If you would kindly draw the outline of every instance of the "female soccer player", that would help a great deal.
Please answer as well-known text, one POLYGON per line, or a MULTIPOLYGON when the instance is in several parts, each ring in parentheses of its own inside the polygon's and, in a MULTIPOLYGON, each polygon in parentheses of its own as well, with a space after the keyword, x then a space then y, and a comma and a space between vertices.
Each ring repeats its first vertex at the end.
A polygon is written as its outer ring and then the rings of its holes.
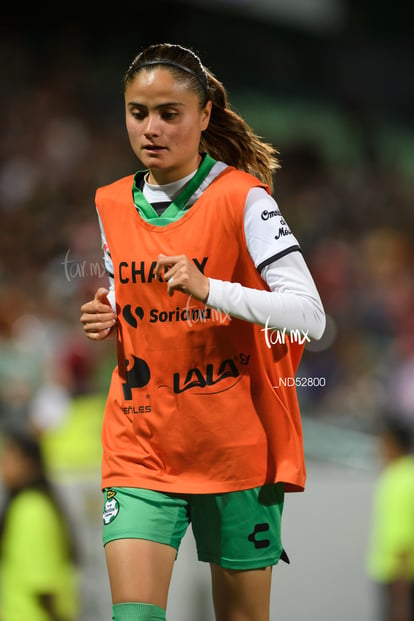
POLYGON ((126 124, 132 149, 145 169, 98 189, 96 199, 110 289, 98 289, 94 299, 81 306, 81 321, 88 338, 99 341, 116 332, 118 358, 111 382, 103 424, 102 486, 104 493, 103 533, 115 621, 164 620, 170 581, 178 547, 191 521, 199 559, 210 564, 216 621, 269 621, 271 567, 286 557, 281 540, 281 517, 285 492, 304 490, 305 474, 300 416, 293 379, 306 341, 321 337, 325 323, 323 306, 298 244, 271 195, 272 174, 279 165, 276 151, 258 137, 240 116, 230 109, 224 87, 190 50, 171 43, 149 46, 135 58, 124 76, 126 124))

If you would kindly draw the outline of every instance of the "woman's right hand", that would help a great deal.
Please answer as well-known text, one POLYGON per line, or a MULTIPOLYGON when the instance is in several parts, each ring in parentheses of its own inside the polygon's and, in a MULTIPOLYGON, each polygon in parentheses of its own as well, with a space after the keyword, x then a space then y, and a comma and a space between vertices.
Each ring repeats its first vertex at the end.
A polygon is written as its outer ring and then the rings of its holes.
POLYGON ((107 298, 108 290, 100 287, 97 291, 93 300, 87 302, 81 306, 81 315, 80 320, 87 337, 92 340, 102 340, 109 336, 116 323, 116 316, 107 298))

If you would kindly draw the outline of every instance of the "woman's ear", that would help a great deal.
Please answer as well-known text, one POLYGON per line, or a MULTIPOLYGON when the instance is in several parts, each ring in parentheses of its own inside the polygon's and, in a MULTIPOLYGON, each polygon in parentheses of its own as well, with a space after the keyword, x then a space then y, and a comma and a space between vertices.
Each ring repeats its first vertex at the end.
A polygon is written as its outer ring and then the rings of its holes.
POLYGON ((203 131, 207 129, 210 120, 212 107, 212 102, 213 101, 209 100, 201 112, 201 131, 203 131))

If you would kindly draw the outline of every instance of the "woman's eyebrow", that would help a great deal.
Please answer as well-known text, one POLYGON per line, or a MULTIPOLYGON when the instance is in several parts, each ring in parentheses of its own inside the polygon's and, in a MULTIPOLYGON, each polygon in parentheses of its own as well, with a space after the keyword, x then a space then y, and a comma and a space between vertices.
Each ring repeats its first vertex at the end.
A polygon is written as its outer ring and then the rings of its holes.
MULTIPOLYGON (((166 107, 170 107, 175 106, 175 107, 184 105, 185 104, 181 102, 171 101, 172 102, 167 102, 159 104, 155 106, 154 105, 154 109, 158 109, 166 107)), ((128 102, 128 107, 131 108, 137 107, 142 108, 148 108, 148 106, 144 104, 137 102, 128 102)))

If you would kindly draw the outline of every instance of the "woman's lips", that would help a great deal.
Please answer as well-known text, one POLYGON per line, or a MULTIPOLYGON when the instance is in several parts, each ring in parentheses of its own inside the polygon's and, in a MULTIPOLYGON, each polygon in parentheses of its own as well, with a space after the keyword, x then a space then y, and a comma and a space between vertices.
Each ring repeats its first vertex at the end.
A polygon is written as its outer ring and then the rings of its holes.
POLYGON ((158 152, 165 149, 165 147, 158 145, 146 145, 142 148, 146 151, 151 152, 158 152))

